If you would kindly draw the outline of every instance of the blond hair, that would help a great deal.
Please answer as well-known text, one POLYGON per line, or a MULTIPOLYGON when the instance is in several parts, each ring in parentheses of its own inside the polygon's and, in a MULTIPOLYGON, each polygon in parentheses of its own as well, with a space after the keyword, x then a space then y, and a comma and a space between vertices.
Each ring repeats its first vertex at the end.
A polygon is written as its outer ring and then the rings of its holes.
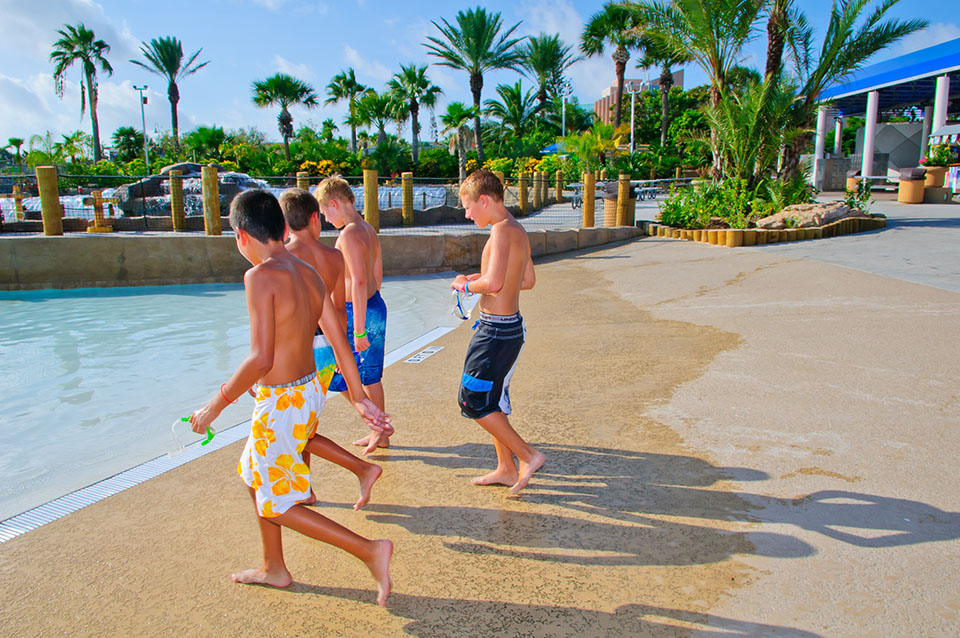
POLYGON ((474 201, 478 200, 481 195, 487 195, 497 201, 503 201, 503 185, 498 176, 489 170, 482 169, 474 172, 467 177, 461 185, 459 191, 461 198, 467 196, 474 201))
POLYGON ((321 206, 327 206, 332 198, 352 204, 356 201, 354 194, 348 183, 342 177, 336 176, 332 176, 322 180, 314 190, 314 194, 316 198, 321 206))

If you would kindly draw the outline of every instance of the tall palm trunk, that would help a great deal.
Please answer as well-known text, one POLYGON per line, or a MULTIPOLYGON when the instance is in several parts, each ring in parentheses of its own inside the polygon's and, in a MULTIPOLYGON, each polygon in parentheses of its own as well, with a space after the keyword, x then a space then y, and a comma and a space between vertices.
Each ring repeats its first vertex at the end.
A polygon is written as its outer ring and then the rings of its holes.
POLYGON ((615 96, 615 108, 613 121, 614 129, 619 128, 621 120, 621 114, 623 103, 623 99, 626 63, 629 59, 629 53, 624 47, 619 46, 614 53, 612 57, 615 62, 617 85, 615 96))
POLYGON ((168 99, 170 103, 172 127, 175 151, 179 152, 180 148, 179 137, 178 112, 178 104, 180 97, 179 91, 175 82, 171 81, 168 84, 168 99))
POLYGON ((94 162, 99 162, 102 158, 102 151, 100 143, 99 126, 97 115, 97 91, 94 78, 92 73, 86 73, 86 77, 88 97, 92 126, 93 140, 94 162))
POLYGON ((459 181, 461 185, 466 178, 466 162, 467 148, 466 139, 469 134, 469 128, 465 126, 458 127, 457 133, 459 176, 459 181))
POLYGON ((481 106, 481 93, 483 85, 483 78, 482 74, 471 74, 470 84, 474 102, 474 106, 477 114, 474 118, 474 128, 478 159, 478 165, 483 166, 485 159, 481 136, 481 120, 480 116, 481 106))
POLYGON ((419 144, 418 137, 420 128, 418 120, 419 105, 416 99, 411 99, 409 111, 411 116, 411 148, 414 167, 418 167, 419 144))
POLYGON ((765 80, 769 81, 773 77, 779 75, 782 64, 782 56, 785 43, 785 37, 788 24, 786 0, 775 0, 767 26, 768 42, 765 72, 765 80))
POLYGON ((673 84, 672 72, 669 65, 662 65, 659 85, 661 96, 661 147, 666 146, 667 133, 669 122, 668 93, 673 84))

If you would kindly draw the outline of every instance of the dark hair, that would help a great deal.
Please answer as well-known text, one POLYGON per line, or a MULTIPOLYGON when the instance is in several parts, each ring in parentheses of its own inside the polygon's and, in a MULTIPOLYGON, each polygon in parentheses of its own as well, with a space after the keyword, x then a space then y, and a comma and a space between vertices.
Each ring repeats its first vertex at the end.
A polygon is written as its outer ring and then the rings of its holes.
POLYGON ((276 197, 270 192, 263 190, 248 190, 241 193, 234 198, 231 204, 229 217, 231 226, 235 230, 243 230, 260 242, 265 243, 269 240, 282 241, 284 236, 285 223, 282 211, 276 197))
POLYGON ((319 212, 319 205, 315 197, 307 191, 299 188, 291 188, 286 190, 280 195, 279 202, 284 217, 291 230, 298 231, 307 227, 313 214, 319 212))

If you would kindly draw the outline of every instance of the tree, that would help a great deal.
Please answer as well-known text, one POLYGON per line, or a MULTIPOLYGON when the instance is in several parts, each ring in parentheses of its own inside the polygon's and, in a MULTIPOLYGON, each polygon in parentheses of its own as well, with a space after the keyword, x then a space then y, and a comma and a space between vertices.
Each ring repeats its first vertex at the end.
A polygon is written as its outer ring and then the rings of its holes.
POLYGON ((356 114, 362 124, 366 126, 373 126, 377 131, 377 145, 383 143, 386 138, 386 126, 395 119, 398 103, 391 93, 378 93, 371 88, 357 101, 356 114))
POLYGON ((130 126, 118 127, 112 137, 112 144, 117 153, 117 162, 126 163, 142 155, 144 139, 143 133, 130 126))
POLYGON ((215 126, 211 127, 199 127, 193 131, 185 135, 183 139, 183 146, 186 151, 193 154, 195 160, 220 159, 221 155, 220 149, 227 137, 223 128, 215 126))
POLYGON ((84 79, 80 83, 81 97, 81 117, 89 101, 93 141, 94 161, 99 162, 102 158, 97 111, 98 96, 97 67, 109 76, 114 71, 105 56, 111 49, 104 41, 95 39, 95 34, 81 23, 75 26, 69 25, 58 31, 61 38, 54 43, 50 59, 55 64, 53 72, 57 96, 62 99, 64 78, 68 69, 76 62, 81 64, 84 79))
POLYGON ((198 49, 184 64, 182 43, 175 37, 153 38, 149 44, 142 42, 140 49, 147 63, 131 58, 130 62, 166 79, 167 83, 167 93, 171 111, 171 119, 175 150, 179 151, 178 103, 180 99, 180 93, 177 83, 187 76, 195 73, 209 63, 209 60, 199 63, 195 62, 203 49, 198 49))
POLYGON ((357 153, 357 135, 356 131, 357 121, 355 114, 357 96, 367 91, 367 87, 357 82, 353 67, 334 76, 326 88, 329 97, 323 103, 327 105, 335 104, 343 100, 347 100, 348 108, 348 117, 343 122, 351 126, 351 149, 353 153, 357 153))
POLYGON ((642 41, 636 29, 638 23, 634 12, 624 5, 607 2, 601 11, 593 15, 588 21, 581 37, 581 51, 588 56, 602 55, 607 44, 616 47, 612 57, 614 61, 617 85, 615 96, 615 106, 613 122, 614 128, 618 128, 620 124, 623 100, 624 77, 626 65, 630 57, 630 50, 637 48, 642 41))
POLYGON ((290 161, 289 144, 289 139, 294 133, 292 116, 287 107, 298 104, 310 109, 318 105, 317 95, 309 84, 283 73, 278 73, 264 80, 253 82, 253 89, 254 93, 253 102, 260 107, 279 105, 281 109, 278 119, 278 129, 283 139, 285 159, 290 161))
POLYGON ((459 173, 459 180, 462 184, 466 177, 466 162, 470 133, 467 123, 472 119, 478 119, 476 107, 466 108, 462 102, 454 102, 448 105, 447 110, 440 118, 441 122, 444 126, 443 133, 451 132, 449 150, 451 155, 456 152, 458 157, 459 173))
POLYGON ((661 70, 658 86, 661 98, 661 131, 660 146, 664 147, 667 143, 667 134, 669 127, 669 101, 668 96, 673 83, 673 67, 685 64, 690 61, 691 55, 667 49, 646 37, 645 53, 638 67, 647 68, 659 66, 661 70))
POLYGON ((793 0, 767 0, 768 14, 767 32, 768 42, 765 72, 764 77, 765 81, 770 81, 775 78, 779 77, 782 66, 782 57, 786 38, 787 38, 790 21, 790 14, 792 10, 793 0))
POLYGON ((333 140, 334 135, 334 131, 339 130, 333 119, 328 118, 323 121, 321 125, 321 130, 320 137, 325 141, 329 142, 333 140))
POLYGON ((509 130, 512 136, 519 138, 526 134, 536 114, 540 112, 541 108, 532 89, 523 92, 520 79, 513 85, 498 85, 497 92, 502 100, 486 100, 485 105, 485 114, 500 119, 500 129, 501 137, 505 130, 509 130))
POLYGON ((415 65, 405 66, 401 65, 401 71, 395 74, 388 86, 398 102, 405 103, 412 123, 411 140, 411 149, 414 166, 418 165, 419 145, 418 137, 421 129, 418 118, 420 106, 431 108, 435 106, 438 98, 442 93, 442 88, 431 83, 426 74, 427 66, 419 66, 415 65))
POLYGON ((564 74, 567 69, 583 58, 573 56, 570 52, 572 47, 564 44, 557 34, 549 35, 542 33, 538 36, 531 37, 524 43, 521 49, 523 56, 523 66, 537 83, 539 106, 541 113, 546 109, 548 99, 558 97, 556 93, 564 79, 564 74))
POLYGON ((785 180, 798 175, 800 155, 810 140, 820 95, 828 86, 842 81, 876 53, 909 34, 927 27, 928 21, 921 19, 903 20, 884 20, 884 14, 900 0, 883 0, 865 19, 863 13, 870 0, 852 0, 833 5, 819 53, 813 47, 813 29, 802 12, 798 11, 793 14, 788 35, 788 45, 795 75, 799 79, 800 89, 790 114, 792 127, 806 129, 787 147, 780 176, 785 180))
POLYGON ((21 138, 12 137, 8 139, 8 144, 5 148, 11 148, 15 149, 16 161, 19 168, 21 161, 21 148, 25 141, 25 140, 21 138))
POLYGON ((68 135, 62 135, 62 140, 53 144, 54 155, 62 159, 70 158, 71 163, 77 163, 78 157, 84 157, 90 144, 90 140, 89 136, 81 131, 76 131, 68 135))
POLYGON ((433 25, 441 32, 443 39, 428 36, 429 43, 423 43, 429 54, 440 59, 436 64, 465 71, 469 74, 471 91, 473 98, 475 142, 477 146, 478 161, 482 165, 485 159, 484 155, 480 120, 483 73, 496 69, 509 69, 518 71, 523 59, 522 53, 516 45, 523 39, 510 37, 520 24, 514 25, 501 34, 502 22, 500 13, 490 14, 482 7, 458 12, 455 27, 442 18, 443 26, 432 20, 433 25))

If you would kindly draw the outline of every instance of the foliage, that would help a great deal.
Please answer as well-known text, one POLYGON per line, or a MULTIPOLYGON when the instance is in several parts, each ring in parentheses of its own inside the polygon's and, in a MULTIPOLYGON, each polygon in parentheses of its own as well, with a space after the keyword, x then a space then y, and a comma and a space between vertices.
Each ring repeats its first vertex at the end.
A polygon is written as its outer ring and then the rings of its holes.
POLYGON ((185 135, 182 140, 183 150, 196 161, 200 158, 211 157, 217 160, 222 160, 221 147, 226 140, 226 134, 223 128, 215 125, 211 127, 201 126, 185 135))
POLYGON ((111 139, 114 148, 117 154, 117 161, 121 163, 125 163, 143 155, 144 143, 144 137, 142 132, 138 131, 132 127, 124 126, 116 129, 111 139))
POLYGON ((449 177, 455 175, 458 169, 458 165, 457 158, 449 153, 447 148, 437 146, 421 149, 419 156, 419 164, 415 177, 449 177))
POLYGON ((119 166, 119 174, 127 176, 136 176, 141 177, 147 175, 146 164, 143 158, 137 158, 119 166))
POLYGON ((401 65, 401 71, 395 74, 392 80, 388 83, 388 87, 398 105, 399 109, 406 111, 412 121, 411 132, 411 146, 414 164, 417 162, 419 150, 419 135, 421 128, 419 124, 419 112, 421 105, 430 108, 435 106, 439 97, 443 92, 441 88, 433 84, 426 75, 427 67, 414 65, 407 66, 401 65))
POLYGON ((506 133, 515 138, 522 138, 533 125, 533 118, 539 113, 540 109, 532 89, 524 92, 522 88, 522 83, 519 79, 515 85, 498 85, 497 90, 500 100, 486 100, 485 105, 485 114, 499 119, 501 138, 506 133))
POLYGON ((804 177, 788 182, 768 180, 753 188, 746 179, 729 178, 717 183, 709 182, 701 186, 672 191, 670 198, 659 202, 659 220, 668 225, 687 228, 705 228, 719 218, 721 223, 731 228, 747 228, 760 218, 765 217, 793 204, 807 203, 813 200, 813 191, 805 182, 804 177))
POLYGON ((626 63, 630 56, 629 51, 643 46, 644 41, 638 30, 642 22, 638 20, 635 13, 627 5, 614 2, 607 2, 600 12, 594 14, 588 19, 581 37, 581 51, 588 56, 603 55, 609 44, 616 48, 613 58, 615 62, 615 73, 618 87, 616 91, 613 123, 614 127, 619 127, 621 119, 624 79, 626 63))
POLYGON ((484 163, 483 168, 495 172, 502 172, 506 174, 510 173, 514 164, 514 162, 512 158, 505 157, 489 158, 484 163))
POLYGON ((412 170, 413 164, 409 145, 393 136, 387 136, 383 142, 378 143, 376 147, 364 160, 372 168, 376 169, 381 176, 397 177, 403 172, 412 170))
POLYGON ((255 81, 252 86, 254 92, 253 101, 259 107, 278 105, 282 108, 278 118, 278 129, 283 139, 285 158, 290 159, 288 140, 294 133, 292 116, 287 107, 298 104, 310 109, 318 105, 317 96, 313 88, 308 84, 298 79, 283 73, 278 73, 262 81, 255 81))
POLYGON ((952 157, 949 144, 936 144, 929 147, 928 155, 920 160, 921 165, 929 167, 943 167, 947 166, 951 163, 952 157))
POLYGON ((351 127, 351 151, 357 153, 357 136, 356 132, 357 120, 355 112, 357 96, 362 94, 369 88, 357 82, 353 68, 349 68, 345 71, 341 71, 332 78, 326 89, 328 97, 325 101, 325 105, 335 104, 341 101, 346 101, 348 105, 348 115, 344 122, 351 127))
POLYGON ((870 180, 866 179, 860 179, 856 190, 845 189, 844 203, 852 209, 867 213, 873 202, 871 198, 872 186, 870 180))
POLYGON ((521 47, 523 67, 536 82, 540 111, 545 110, 548 99, 559 99, 568 92, 569 81, 563 76, 567 69, 582 58, 574 56, 571 52, 572 47, 564 44, 558 34, 550 35, 541 32, 539 36, 531 36, 521 47))

